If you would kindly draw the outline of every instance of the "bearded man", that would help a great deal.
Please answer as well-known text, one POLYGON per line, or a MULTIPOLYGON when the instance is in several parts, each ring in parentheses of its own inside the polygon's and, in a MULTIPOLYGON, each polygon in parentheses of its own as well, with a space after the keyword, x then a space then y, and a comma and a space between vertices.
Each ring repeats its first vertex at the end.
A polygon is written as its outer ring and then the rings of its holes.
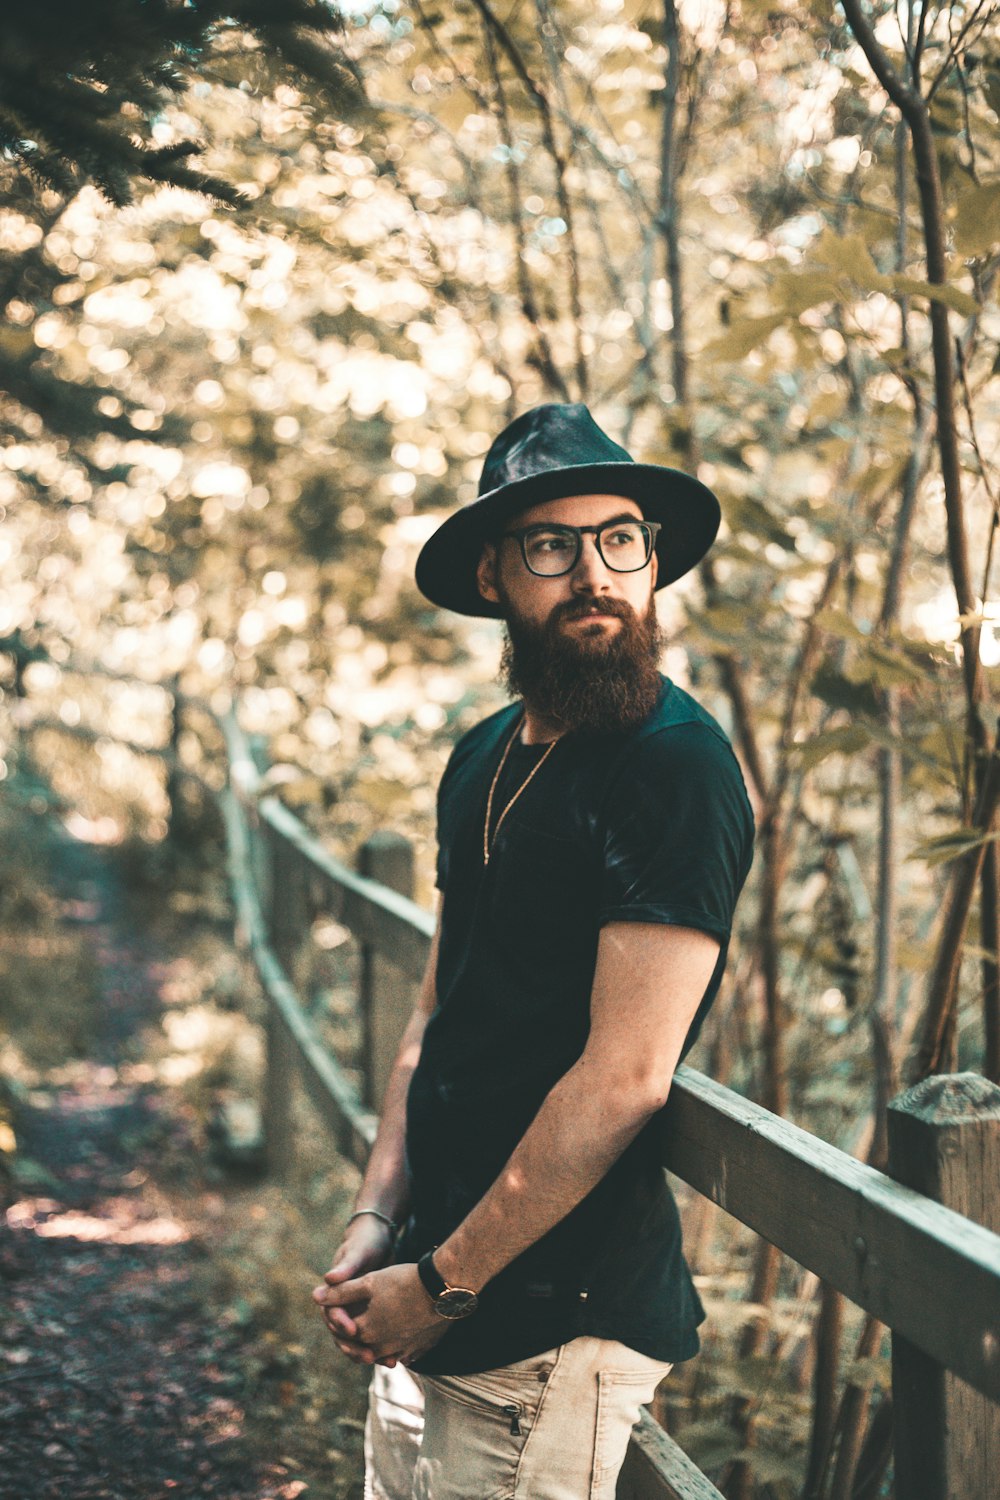
POLYGON ((486 459, 478 498, 439 527, 417 559, 417 583, 431 601, 464 614, 502 616, 507 628, 502 670, 517 702, 477 725, 457 743, 440 784, 438 811, 440 913, 424 983, 387 1088, 379 1134, 343 1241, 316 1297, 339 1350, 373 1369, 367 1427, 365 1496, 372 1500, 611 1500, 633 1424, 671 1366, 696 1354, 703 1310, 682 1254, 678 1213, 660 1165, 654 1120, 720 986, 735 904, 752 859, 753 820, 740 770, 722 729, 688 694, 660 674, 654 591, 693 568, 714 540, 720 513, 714 495, 690 475, 633 461, 579 404, 551 404, 526 412, 497 437, 486 459))

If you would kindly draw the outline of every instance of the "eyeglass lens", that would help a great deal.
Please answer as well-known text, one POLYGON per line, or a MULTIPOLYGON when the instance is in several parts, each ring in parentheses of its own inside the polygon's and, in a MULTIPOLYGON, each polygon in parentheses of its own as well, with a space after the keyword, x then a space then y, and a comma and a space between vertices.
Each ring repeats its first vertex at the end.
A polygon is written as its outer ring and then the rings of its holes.
MULTIPOLYGON (((540 576, 557 576, 571 570, 576 564, 582 542, 582 535, 570 527, 539 527, 528 532, 523 539, 524 554, 529 569, 540 576)), ((635 571, 646 565, 650 555, 651 533, 641 522, 616 522, 594 534, 601 558, 611 570, 624 572, 635 571)))

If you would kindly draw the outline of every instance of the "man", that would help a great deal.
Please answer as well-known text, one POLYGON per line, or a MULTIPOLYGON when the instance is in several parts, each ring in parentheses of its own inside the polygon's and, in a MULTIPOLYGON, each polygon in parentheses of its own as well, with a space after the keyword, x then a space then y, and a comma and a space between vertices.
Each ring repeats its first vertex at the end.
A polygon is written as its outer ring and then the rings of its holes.
POLYGON ((489 450, 477 499, 438 528, 419 556, 416 581, 431 601, 465 614, 502 616, 507 628, 503 673, 519 701, 476 726, 456 745, 441 783, 438 808, 440 915, 421 995, 397 1058, 357 1208, 316 1299, 343 1354, 374 1366, 366 1438, 366 1496, 381 1500, 602 1500, 612 1497, 632 1426, 671 1364, 696 1354, 703 1310, 682 1256, 678 1215, 658 1160, 655 1125, 677 1064, 693 1042, 720 983, 735 903, 750 866, 753 822, 741 774, 723 731, 687 694, 661 676, 653 590, 689 571, 713 542, 720 515, 715 497, 693 477, 635 461, 603 433, 582 404, 540 406, 511 423, 489 450))

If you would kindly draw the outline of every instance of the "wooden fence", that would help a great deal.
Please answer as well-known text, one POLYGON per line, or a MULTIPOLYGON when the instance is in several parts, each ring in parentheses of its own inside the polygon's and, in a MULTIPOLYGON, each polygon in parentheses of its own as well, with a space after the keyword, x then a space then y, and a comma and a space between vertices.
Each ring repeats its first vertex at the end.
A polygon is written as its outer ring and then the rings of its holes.
MULTIPOLYGON (((679 1068, 660 1124, 664 1167, 891 1328, 896 1500, 998 1500, 1000 1482, 1000 1232, 1000 1089, 976 1075, 935 1076, 906 1092, 889 1106, 890 1175, 884 1175, 683 1065, 679 1068)), ((260 764, 232 712, 218 717, 228 750, 225 785, 211 785, 225 822, 238 940, 252 955, 269 1004, 264 1116, 269 1158, 278 1171, 295 1151, 290 1106, 297 1076, 344 1154, 362 1167, 377 1129, 377 1107, 428 953, 434 919, 412 901, 413 853, 400 837, 386 833, 367 842, 354 871, 332 856, 263 783, 260 764), (350 929, 362 943, 360 1004, 365 1036, 365 1099, 360 1099, 316 1031, 289 978, 290 959, 321 912, 350 929)), ((635 1432, 617 1492, 621 1500, 718 1500, 719 1492, 647 1413, 635 1432)), ((160 751, 174 786, 194 772, 180 763, 178 747, 185 702, 175 690, 172 741, 160 751)), ((61 721, 33 721, 66 731, 61 721)))

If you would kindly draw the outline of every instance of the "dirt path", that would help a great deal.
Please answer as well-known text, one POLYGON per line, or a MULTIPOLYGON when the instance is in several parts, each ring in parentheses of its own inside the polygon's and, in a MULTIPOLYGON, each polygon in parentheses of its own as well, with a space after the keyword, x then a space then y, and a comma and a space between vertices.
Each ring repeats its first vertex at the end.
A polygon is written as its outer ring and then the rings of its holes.
POLYGON ((355 1371, 304 1365, 305 1348, 270 1328, 247 1299, 222 1295, 219 1267, 235 1254, 226 1237, 240 1226, 255 1245, 277 1213, 273 1188, 229 1184, 206 1168, 201 1120, 143 1059, 172 977, 187 960, 184 923, 136 906, 112 853, 74 840, 39 818, 62 928, 76 935, 93 956, 100 1016, 87 1055, 34 1078, 17 1111, 18 1154, 31 1168, 11 1192, 0 1235, 0 1492, 5 1500, 156 1500, 175 1495, 233 1500, 288 1500, 305 1493, 317 1500, 349 1500, 360 1495, 361 1386, 355 1371))

